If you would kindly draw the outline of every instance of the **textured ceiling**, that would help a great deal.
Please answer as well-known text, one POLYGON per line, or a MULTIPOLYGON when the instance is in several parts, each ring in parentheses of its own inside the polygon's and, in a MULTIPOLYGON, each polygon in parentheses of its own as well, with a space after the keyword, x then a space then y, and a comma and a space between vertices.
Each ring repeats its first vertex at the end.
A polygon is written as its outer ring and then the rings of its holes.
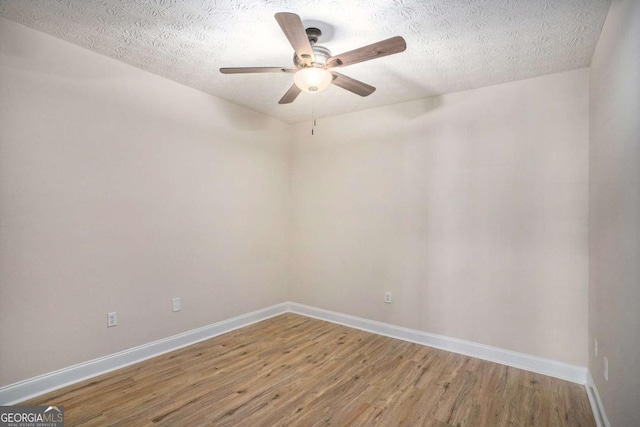
POLYGON ((289 122, 309 121, 312 112, 321 117, 585 67, 589 64, 611 0, 259 0, 0 0, 0 15, 35 29, 219 97, 289 122), (245 66, 291 66, 293 51, 274 18, 275 12, 295 12, 306 22, 319 26, 325 33, 318 43, 329 48, 334 55, 397 35, 405 37, 408 48, 403 53, 341 68, 340 72, 375 86, 377 91, 364 99, 335 86, 317 94, 302 93, 292 105, 277 105, 278 101, 292 84, 292 74, 258 74, 224 75, 217 72, 220 67, 245 66))

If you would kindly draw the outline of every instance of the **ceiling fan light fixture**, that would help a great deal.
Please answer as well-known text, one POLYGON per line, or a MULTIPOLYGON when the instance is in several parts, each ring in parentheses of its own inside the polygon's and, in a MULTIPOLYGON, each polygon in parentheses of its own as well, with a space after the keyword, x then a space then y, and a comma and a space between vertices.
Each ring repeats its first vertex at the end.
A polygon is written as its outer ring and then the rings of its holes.
POLYGON ((297 14, 288 12, 280 12, 275 14, 276 20, 294 50, 293 61, 294 68, 280 67, 242 67, 220 68, 220 72, 224 74, 251 73, 294 73, 294 83, 277 103, 281 105, 293 102, 302 91, 314 93, 322 91, 332 84, 362 97, 372 94, 377 89, 365 83, 344 75, 335 71, 330 72, 326 69, 350 65, 406 51, 406 41, 400 36, 396 36, 337 55, 333 55, 329 49, 316 43, 323 32, 315 26, 305 29, 302 20, 297 14))
POLYGON ((308 67, 298 70, 294 75, 294 82, 297 87, 303 91, 313 93, 319 92, 324 90, 332 83, 333 77, 331 73, 325 69, 314 67, 308 67))

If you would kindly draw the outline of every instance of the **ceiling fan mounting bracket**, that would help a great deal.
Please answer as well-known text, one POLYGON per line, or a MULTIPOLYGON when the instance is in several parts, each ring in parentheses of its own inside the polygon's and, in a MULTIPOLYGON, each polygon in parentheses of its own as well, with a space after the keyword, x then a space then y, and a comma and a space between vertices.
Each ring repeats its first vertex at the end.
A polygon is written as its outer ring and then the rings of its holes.
POLYGON ((322 34, 321 30, 315 27, 310 27, 305 30, 310 43, 312 46, 317 42, 319 38, 322 34))

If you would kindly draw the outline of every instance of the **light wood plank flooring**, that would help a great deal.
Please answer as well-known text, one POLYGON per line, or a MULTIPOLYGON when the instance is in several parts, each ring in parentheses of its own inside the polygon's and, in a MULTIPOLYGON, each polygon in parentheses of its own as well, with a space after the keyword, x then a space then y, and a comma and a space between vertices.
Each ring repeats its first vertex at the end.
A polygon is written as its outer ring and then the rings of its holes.
POLYGON ((284 314, 230 333, 59 390, 24 403, 64 405, 66 426, 147 425, 178 426, 310 426, 323 425, 348 426, 596 426, 584 387, 557 379, 293 314, 284 314))

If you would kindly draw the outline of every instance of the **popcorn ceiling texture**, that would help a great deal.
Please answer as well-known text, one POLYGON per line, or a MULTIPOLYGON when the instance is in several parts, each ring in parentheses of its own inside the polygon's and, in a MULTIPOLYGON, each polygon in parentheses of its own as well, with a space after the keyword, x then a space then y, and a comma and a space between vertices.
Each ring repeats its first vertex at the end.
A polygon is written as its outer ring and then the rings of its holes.
POLYGON ((389 0, 262 0, 28 0, 0 0, 0 16, 183 84, 291 123, 309 120, 312 114, 322 117, 585 67, 589 66, 611 0, 389 0), (404 53, 342 68, 340 72, 375 86, 378 90, 366 99, 333 86, 318 95, 302 93, 292 105, 276 104, 293 82, 292 74, 221 75, 217 68, 236 66, 288 66, 292 64, 292 49, 273 17, 275 12, 295 12, 305 21, 319 22, 329 36, 318 42, 337 54, 397 35, 406 38, 408 48, 404 53))

